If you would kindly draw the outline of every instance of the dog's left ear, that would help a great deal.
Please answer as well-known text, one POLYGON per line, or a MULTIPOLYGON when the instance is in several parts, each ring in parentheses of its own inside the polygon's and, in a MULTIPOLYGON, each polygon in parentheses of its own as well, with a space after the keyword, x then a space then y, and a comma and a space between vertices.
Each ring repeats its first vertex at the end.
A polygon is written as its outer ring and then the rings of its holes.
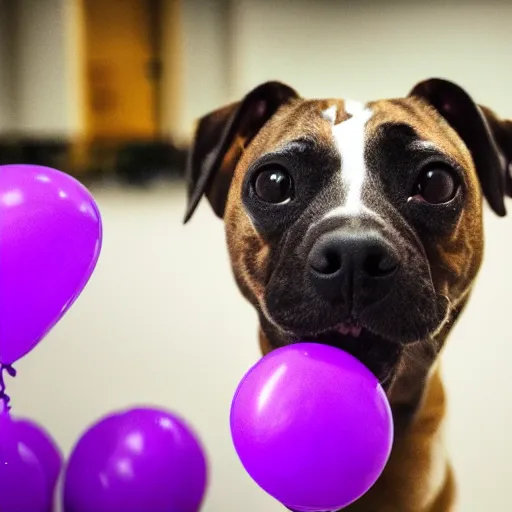
POLYGON ((474 162, 484 196, 494 212, 500 216, 506 216, 506 211, 504 199, 506 195, 512 198, 512 121, 501 120, 489 109, 476 104, 462 88, 451 82, 436 78, 424 81, 416 85, 411 92, 410 96, 420 97, 434 107, 459 135, 470 151, 474 162))
POLYGON ((277 111, 280 107, 299 96, 293 89, 279 82, 267 82, 252 90, 240 101, 215 111, 201 118, 196 129, 187 167, 188 203, 184 221, 186 223, 193 214, 203 195, 206 195, 217 217, 223 217, 228 193, 236 165, 245 149, 263 126, 277 111))

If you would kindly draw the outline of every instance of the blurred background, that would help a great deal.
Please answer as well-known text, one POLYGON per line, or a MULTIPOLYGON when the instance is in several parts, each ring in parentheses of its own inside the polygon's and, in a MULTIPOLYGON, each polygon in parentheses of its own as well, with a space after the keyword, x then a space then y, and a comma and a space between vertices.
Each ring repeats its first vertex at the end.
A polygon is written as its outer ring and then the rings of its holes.
MULTIPOLYGON (((230 401, 238 381, 258 356, 255 313, 240 297, 231 276, 221 223, 204 203, 188 227, 181 226, 185 197, 182 175, 195 118, 238 98, 258 83, 272 78, 287 82, 307 97, 348 97, 361 100, 403 96, 420 80, 437 75, 458 82, 479 102, 512 119, 512 3, 504 1, 291 0, 0 0, 0 163, 33 163, 54 166, 75 176, 92 189, 104 217, 104 250, 95 274, 78 302, 38 348, 16 365, 20 375, 9 383, 15 413, 34 417, 50 430, 67 454, 87 425, 112 409, 146 403, 169 407, 183 414, 198 429, 210 456, 211 481, 204 512, 276 512, 283 509, 258 489, 242 469, 231 446, 228 423, 230 401)), ((486 260, 470 304, 452 336, 442 362, 450 400, 446 442, 459 478, 459 511, 512 510, 512 495, 509 491, 512 419, 512 343, 510 315, 512 217, 497 219, 486 209, 486 260)))

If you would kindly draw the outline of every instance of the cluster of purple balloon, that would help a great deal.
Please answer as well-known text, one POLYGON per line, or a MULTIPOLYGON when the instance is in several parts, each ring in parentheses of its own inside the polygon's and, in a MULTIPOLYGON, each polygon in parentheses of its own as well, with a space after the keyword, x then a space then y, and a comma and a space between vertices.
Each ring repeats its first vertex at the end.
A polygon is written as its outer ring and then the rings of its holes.
MULTIPOLYGON (((63 463, 62 453, 47 432, 31 420, 16 418, 11 414, 3 380, 4 370, 14 375, 12 364, 32 350, 56 324, 79 296, 95 268, 101 248, 102 232, 101 218, 95 201, 86 189, 70 176, 53 169, 37 166, 10 165, 0 167, 0 246, 1 250, 0 287, 0 511, 5 512, 50 512, 54 509, 55 491, 63 463)), ((134 408, 106 416, 86 431, 75 446, 64 471, 63 498, 63 512, 139 512, 143 510, 158 512, 198 512, 206 489, 206 457, 197 436, 184 420, 168 411, 152 408, 134 408)))
MULTIPOLYGON (((207 468, 205 455, 199 440, 190 426, 175 414, 155 408, 135 408, 106 416, 85 432, 76 445, 65 467, 62 500, 64 512, 139 512, 143 510, 158 512, 198 512, 204 497, 207 480, 207 468)), ((50 512, 54 511, 56 489, 63 462, 62 454, 56 444, 45 430, 30 420, 14 418, 5 411, 0 414, 0 511, 5 512, 50 512)))

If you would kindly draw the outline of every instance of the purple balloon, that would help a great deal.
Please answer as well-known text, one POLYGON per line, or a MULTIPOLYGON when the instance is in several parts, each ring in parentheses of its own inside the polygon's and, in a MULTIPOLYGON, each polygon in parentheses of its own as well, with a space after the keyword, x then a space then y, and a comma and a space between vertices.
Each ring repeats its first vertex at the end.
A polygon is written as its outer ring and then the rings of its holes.
POLYGON ((0 310, 2 314, 0 325, 0 363, 11 364, 29 352, 61 318, 80 294, 94 270, 100 252, 102 231, 100 213, 88 190, 72 177, 51 168, 28 165, 0 165, 0 239, 1 243, 0 288, 0 310))
POLYGON ((271 352, 250 369, 241 382, 234 397, 231 412, 231 430, 235 448, 245 468, 253 479, 267 492, 290 509, 300 512, 335 511, 345 507, 366 493, 379 477, 387 462, 392 447, 393 429, 391 410, 385 394, 377 379, 361 362, 340 349, 314 343, 297 343, 271 352))
POLYGON ((16 429, 21 440, 34 454, 41 464, 46 481, 49 497, 47 512, 52 512, 54 509, 54 498, 58 480, 62 467, 63 456, 58 447, 47 431, 30 420, 18 418, 14 420, 16 425, 16 429))
POLYGON ((89 429, 78 442, 70 457, 64 479, 64 512, 198 512, 206 490, 207 469, 205 456, 199 440, 189 426, 180 417, 165 411, 147 408, 137 408, 107 416, 89 429))
POLYGON ((53 508, 53 497, 60 467, 60 455, 53 442, 46 432, 34 423, 27 420, 18 420, 13 418, 4 410, 0 415, 0 511, 5 512, 51 512, 53 508))

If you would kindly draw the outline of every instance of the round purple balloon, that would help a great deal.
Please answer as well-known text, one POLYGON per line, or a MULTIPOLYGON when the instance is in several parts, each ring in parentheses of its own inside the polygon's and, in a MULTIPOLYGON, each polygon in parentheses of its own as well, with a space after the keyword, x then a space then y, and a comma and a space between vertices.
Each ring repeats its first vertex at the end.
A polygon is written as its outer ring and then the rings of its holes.
POLYGON ((234 396, 231 412, 231 430, 235 448, 246 470, 263 489, 290 509, 301 512, 334 511, 344 508, 367 492, 381 474, 389 457, 392 445, 393 429, 391 410, 385 394, 377 379, 365 366, 352 356, 339 349, 315 343, 297 343, 274 351, 260 360, 243 378, 234 396))
POLYGON ((64 488, 64 512, 198 512, 206 489, 207 472, 206 459, 199 440, 184 420, 169 412, 148 408, 137 408, 107 416, 89 429, 78 442, 72 453, 65 473, 64 488))
POLYGON ((62 467, 63 456, 58 447, 47 431, 29 419, 19 418, 14 420, 16 424, 16 429, 21 440, 34 454, 41 464, 45 478, 49 495, 49 502, 47 511, 52 512, 54 509, 54 498, 58 480, 62 467))
POLYGON ((0 165, 0 226, 1 254, 0 277, 0 310, 3 316, 0 325, 0 363, 11 364, 29 352, 61 318, 77 298, 86 284, 94 269, 101 249, 101 218, 97 207, 88 190, 72 177, 51 168, 27 165, 0 165))
POLYGON ((52 512, 54 503, 53 499, 56 485, 61 465, 61 456, 54 442, 44 430, 34 423, 28 420, 15 419, 5 412, 0 412, 0 511, 5 512, 52 512))

